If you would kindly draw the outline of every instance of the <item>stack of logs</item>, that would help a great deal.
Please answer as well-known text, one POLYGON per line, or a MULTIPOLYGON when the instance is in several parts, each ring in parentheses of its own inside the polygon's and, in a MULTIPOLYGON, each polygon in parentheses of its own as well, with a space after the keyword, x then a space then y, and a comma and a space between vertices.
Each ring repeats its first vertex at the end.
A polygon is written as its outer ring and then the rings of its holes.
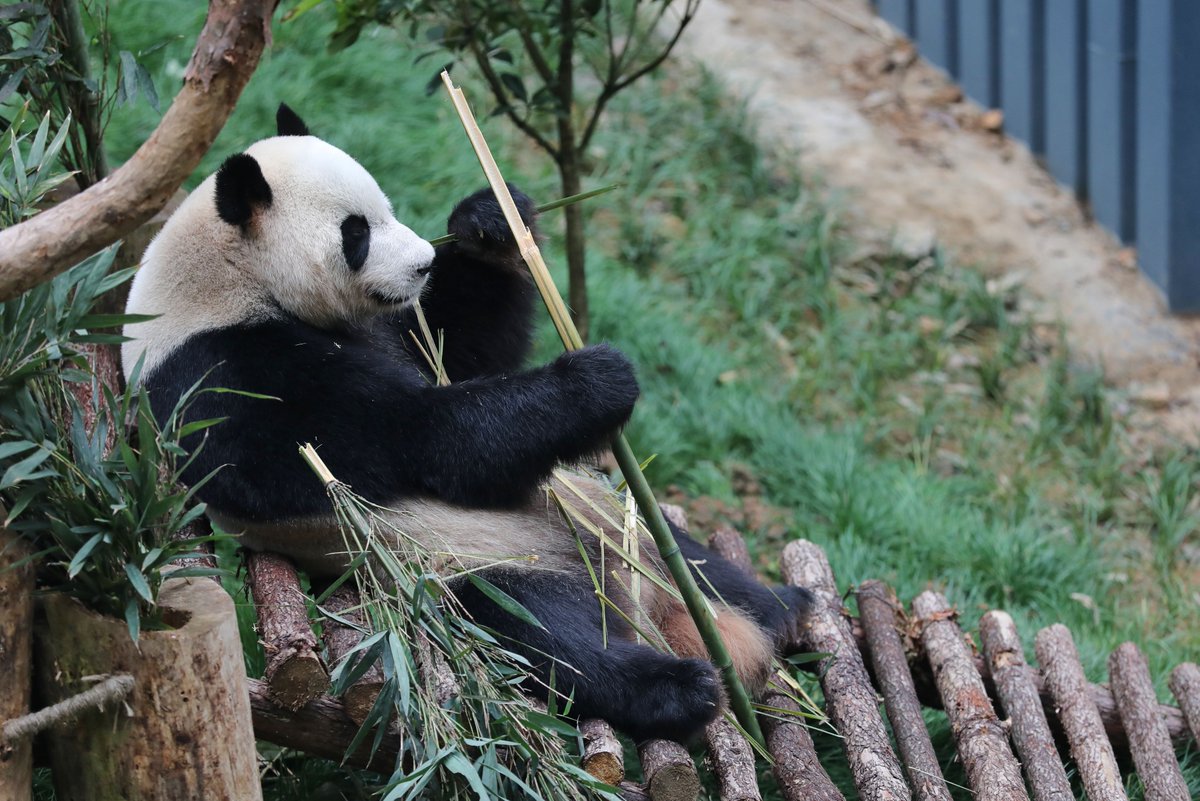
MULTIPOLYGON (((862 800, 941 800, 951 798, 922 717, 921 705, 944 708, 970 789, 980 801, 1062 801, 1075 797, 1054 736, 1064 737, 1084 792, 1095 801, 1126 799, 1114 749, 1130 752, 1149 801, 1186 801, 1190 797, 1175 756, 1174 744, 1200 737, 1200 668, 1191 663, 1176 667, 1169 684, 1181 708, 1157 704, 1145 658, 1131 642, 1120 646, 1109 659, 1110 689, 1086 681, 1070 632, 1059 624, 1041 630, 1035 640, 1040 672, 1027 665, 1013 619, 1001 611, 990 611, 980 620, 981 655, 957 624, 955 611, 940 594, 926 591, 913 600, 911 617, 884 583, 867 580, 855 592, 861 617, 854 620, 844 608, 825 554, 814 544, 800 539, 786 546, 781 564, 786 583, 811 588, 818 600, 806 626, 804 649, 825 655, 817 666, 829 721, 839 733, 856 790, 862 800), (881 694, 897 747, 894 751, 878 702, 881 694), (997 699, 1007 719, 999 717, 992 699, 997 699)), ((250 554, 246 573, 257 607, 267 666, 265 681, 250 681, 256 735, 262 739, 339 760, 371 706, 383 679, 376 666, 339 701, 328 697, 328 676, 295 570, 287 560, 272 554, 250 554)), ((632 799, 692 801, 702 787, 694 759, 681 744, 660 740, 639 745, 642 783, 626 782, 622 743, 604 720, 582 720, 583 768, 632 799)), ((786 801, 843 801, 843 797, 818 760, 814 743, 794 701, 782 690, 770 689, 763 698, 765 733, 779 792, 786 801)), ((720 718, 705 730, 706 759, 724 801, 761 800, 754 751, 733 725, 720 718)), ((354 647, 363 635, 353 592, 342 589, 323 606, 354 626, 323 618, 324 642, 330 665, 354 647)), ((715 533, 709 544, 723 556, 753 573, 746 545, 735 531, 726 528, 715 533)), ((386 766, 394 756, 399 738, 387 738, 377 757, 386 766)), ((681 509, 664 507, 667 516, 686 529, 681 509)), ((347 761, 366 767, 364 750, 347 761)), ((447 693, 454 693, 453 677, 447 677, 447 693)))

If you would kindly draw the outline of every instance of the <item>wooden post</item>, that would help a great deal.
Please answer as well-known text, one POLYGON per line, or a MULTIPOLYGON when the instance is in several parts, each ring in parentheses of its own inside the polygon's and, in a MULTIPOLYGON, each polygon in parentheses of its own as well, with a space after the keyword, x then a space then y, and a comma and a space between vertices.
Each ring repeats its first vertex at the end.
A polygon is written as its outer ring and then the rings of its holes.
POLYGON ((1127 801, 1113 749, 1105 734, 1104 727, 1088 686, 1071 633, 1062 624, 1055 624, 1038 631, 1035 644, 1036 653, 1068 740, 1082 783, 1090 801, 1127 801))
POLYGON ((609 785, 616 786, 624 779, 623 747, 609 724, 603 720, 593 718, 581 720, 579 728, 584 744, 582 759, 582 766, 587 773, 609 785))
POLYGON ((976 799, 980 801, 1015 801, 1028 798, 1018 764, 1009 747, 1005 730, 995 713, 971 653, 954 618, 954 612, 941 594, 928 591, 916 597, 911 606, 921 625, 921 642, 926 652, 940 692, 960 756, 976 799))
POLYGON ((1119 646, 1110 656, 1108 663, 1111 686, 1129 739, 1131 752, 1148 801, 1188 801, 1189 793, 1164 724, 1157 712, 1158 704, 1146 659, 1133 643, 1127 642, 1119 646))
POLYGON ((841 735, 855 783, 862 797, 884 801, 909 801, 911 794, 902 777, 900 765, 889 743, 876 696, 837 593, 834 578, 825 555, 818 546, 804 539, 788 543, 783 553, 782 566, 785 581, 790 585, 807 587, 814 593, 815 602, 806 624, 810 650, 832 654, 820 661, 819 668, 828 714, 834 726, 841 735))
MULTIPOLYGON (((342 624, 332 617, 326 616, 323 622, 323 639, 328 653, 329 665, 336 665, 355 647, 360 643, 364 636, 361 630, 366 627, 366 618, 359 608, 360 604, 358 593, 347 583, 340 587, 326 599, 324 607, 328 612, 354 624, 357 628, 342 624)), ((346 711, 355 722, 361 725, 366 719, 385 683, 381 664, 377 661, 341 696, 346 711)))
POLYGON ((897 614, 902 609, 894 594, 885 583, 877 581, 865 581, 857 591, 858 605, 877 684, 884 697, 885 705, 906 773, 917 801, 950 801, 951 797, 940 768, 923 717, 905 652, 897 627, 897 614))
POLYGON ((43 600, 48 632, 38 638, 38 673, 43 696, 50 702, 60 701, 89 687, 88 678, 122 671, 133 675, 133 689, 124 702, 84 714, 76 723, 49 731, 50 758, 58 801, 175 801, 191 797, 215 801, 253 801, 262 797, 242 652, 232 600, 224 590, 207 579, 167 579, 159 593, 159 603, 172 630, 142 631, 137 645, 131 641, 125 622, 96 615, 65 595, 53 594, 43 600))
POLYGON ((646 789, 652 801, 694 801, 699 797, 700 785, 695 764, 686 748, 677 742, 666 740, 651 740, 639 745, 639 753, 646 789))
POLYGON ((768 691, 762 702, 764 706, 783 711, 775 714, 767 713, 762 716, 768 749, 775 761, 774 770, 780 791, 785 801, 845 801, 844 797, 830 778, 818 760, 813 742, 806 726, 799 716, 800 708, 793 700, 784 694, 768 691))
MULTIPOLYGON (((32 647, 34 571, 32 563, 19 568, 13 566, 30 556, 30 550, 22 538, 0 526, 0 663, 5 667, 0 672, 0 722, 24 716, 29 710, 33 675, 32 647)), ((26 739, 13 743, 4 742, 0 736, 0 798, 16 801, 29 801, 32 791, 32 740, 26 739)))
POLYGON ((1185 663, 1178 666, 1173 670, 1169 682, 1170 689, 1176 698, 1190 728, 1192 736, 1196 743, 1200 746, 1200 666, 1194 663, 1185 663))
POLYGON ((248 552, 246 556, 246 578, 254 599, 267 663, 265 675, 277 703, 294 710, 327 691, 329 687, 329 678, 319 654, 316 639, 308 620, 307 602, 294 567, 284 556, 265 552, 248 552))
POLYGON ((1023 762, 1025 773, 1035 801, 1072 801, 1074 795, 1050 730, 1042 702, 1033 681, 1031 668, 1027 664, 1013 619, 1004 611, 994 610, 983 615, 980 622, 980 631, 986 661, 1004 709, 1010 720, 1012 738, 1019 756, 1023 762))

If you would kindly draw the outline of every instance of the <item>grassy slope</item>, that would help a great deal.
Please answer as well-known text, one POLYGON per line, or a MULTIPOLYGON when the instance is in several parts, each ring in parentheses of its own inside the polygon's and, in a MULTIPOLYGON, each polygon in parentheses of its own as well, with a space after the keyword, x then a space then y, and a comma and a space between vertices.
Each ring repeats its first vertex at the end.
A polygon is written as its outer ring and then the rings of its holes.
MULTIPOLYGON (((1157 676, 1200 649, 1200 624, 1176 549, 1194 533, 1193 466, 1186 457, 1132 454, 1098 377, 1070 369, 1062 346, 1047 347, 1022 317, 1019 295, 931 258, 915 264, 885 257, 848 265, 832 219, 785 159, 763 153, 738 109, 730 108, 711 79, 680 67, 636 89, 614 109, 595 153, 595 185, 621 179, 627 189, 594 203, 590 271, 596 337, 614 341, 635 357, 645 393, 629 434, 640 454, 658 453, 650 478, 705 498, 694 514, 714 510, 743 524, 764 570, 770 571, 781 547, 781 526, 824 545, 844 586, 872 576, 890 581, 905 598, 932 584, 945 590, 971 627, 981 610, 998 605, 1012 613, 1028 640, 1040 625, 1063 620, 1073 629, 1091 679, 1103 680, 1105 653, 1127 637, 1142 643, 1157 676), (761 485, 767 516, 749 514, 743 488, 747 471, 761 485)), ((412 67, 414 52, 390 32, 375 32, 335 58, 324 52, 327 21, 316 14, 277 28, 275 45, 199 174, 214 170, 222 157, 271 132, 273 108, 281 99, 295 106, 318 134, 353 153, 379 180, 402 218, 427 237, 441 233, 445 211, 483 180, 444 98, 422 93, 437 59, 412 67)), ((159 42, 163 31, 196 31, 201 21, 198 4, 125 1, 111 12, 115 46, 137 52, 159 42)), ((555 182, 543 159, 497 121, 485 124, 507 174, 541 199, 553 198, 555 182)), ((157 116, 144 106, 118 110, 109 130, 110 149, 118 162, 151 131, 157 116)), ((147 58, 163 95, 181 73, 189 42, 178 40, 147 58)), ((1200 790, 1200 758, 1186 758, 1193 790, 1200 790)), ((548 219, 550 263, 558 263, 555 219, 548 219)), ((547 329, 540 350, 547 357, 557 346, 547 329)), ((931 713, 942 747, 948 747, 944 725, 931 713)))

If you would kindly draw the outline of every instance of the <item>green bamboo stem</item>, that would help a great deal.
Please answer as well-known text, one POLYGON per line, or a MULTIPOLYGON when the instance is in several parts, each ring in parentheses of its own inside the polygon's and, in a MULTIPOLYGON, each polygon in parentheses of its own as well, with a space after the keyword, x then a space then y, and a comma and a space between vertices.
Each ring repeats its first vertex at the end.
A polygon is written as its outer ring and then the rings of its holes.
MULTIPOLYGON (((715 619, 683 557, 634 454, 623 433, 613 438, 612 449, 629 489, 642 513, 649 531, 668 569, 709 652, 711 660, 720 672, 724 681, 732 710, 746 733, 765 749, 763 736, 753 711, 749 695, 740 681, 716 624, 715 619)), ((501 174, 460 89, 454 86, 447 72, 443 72, 442 77, 478 158, 516 238, 566 350, 581 350, 583 342, 550 275, 532 234, 522 221, 501 174)))

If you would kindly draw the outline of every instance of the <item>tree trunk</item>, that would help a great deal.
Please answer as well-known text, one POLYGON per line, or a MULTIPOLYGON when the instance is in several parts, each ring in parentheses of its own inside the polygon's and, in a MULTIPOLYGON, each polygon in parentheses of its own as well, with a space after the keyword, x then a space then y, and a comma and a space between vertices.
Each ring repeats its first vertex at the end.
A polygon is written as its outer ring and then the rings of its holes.
POLYGON ((262 797, 242 652, 232 598, 208 579, 178 579, 165 582, 158 598, 168 621, 178 627, 161 631, 142 631, 138 644, 133 644, 124 621, 98 616, 65 595, 52 594, 44 600, 48 634, 39 638, 38 673, 42 691, 48 702, 57 702, 90 686, 87 678, 120 672, 133 675, 135 685, 123 704, 84 714, 76 723, 49 731, 50 758, 58 801, 173 801, 197 798, 215 801, 253 801, 262 797))
MULTIPOLYGON (((565 207, 565 244, 568 272, 568 302, 572 316, 582 340, 586 343, 590 334, 588 297, 586 281, 586 240, 585 221, 581 204, 573 204, 565 207)), ((573 146, 564 149, 560 168, 563 198, 582 193, 578 156, 573 146)))
MULTIPOLYGON (((28 556, 29 550, 24 540, 0 527, 0 665, 5 666, 0 673, 0 722, 20 717, 29 711, 32 677, 32 636, 34 571, 31 563, 14 570, 13 565, 28 556)), ((31 797, 32 779, 32 740, 22 739, 14 743, 0 742, 0 800, 25 801, 31 797)))

